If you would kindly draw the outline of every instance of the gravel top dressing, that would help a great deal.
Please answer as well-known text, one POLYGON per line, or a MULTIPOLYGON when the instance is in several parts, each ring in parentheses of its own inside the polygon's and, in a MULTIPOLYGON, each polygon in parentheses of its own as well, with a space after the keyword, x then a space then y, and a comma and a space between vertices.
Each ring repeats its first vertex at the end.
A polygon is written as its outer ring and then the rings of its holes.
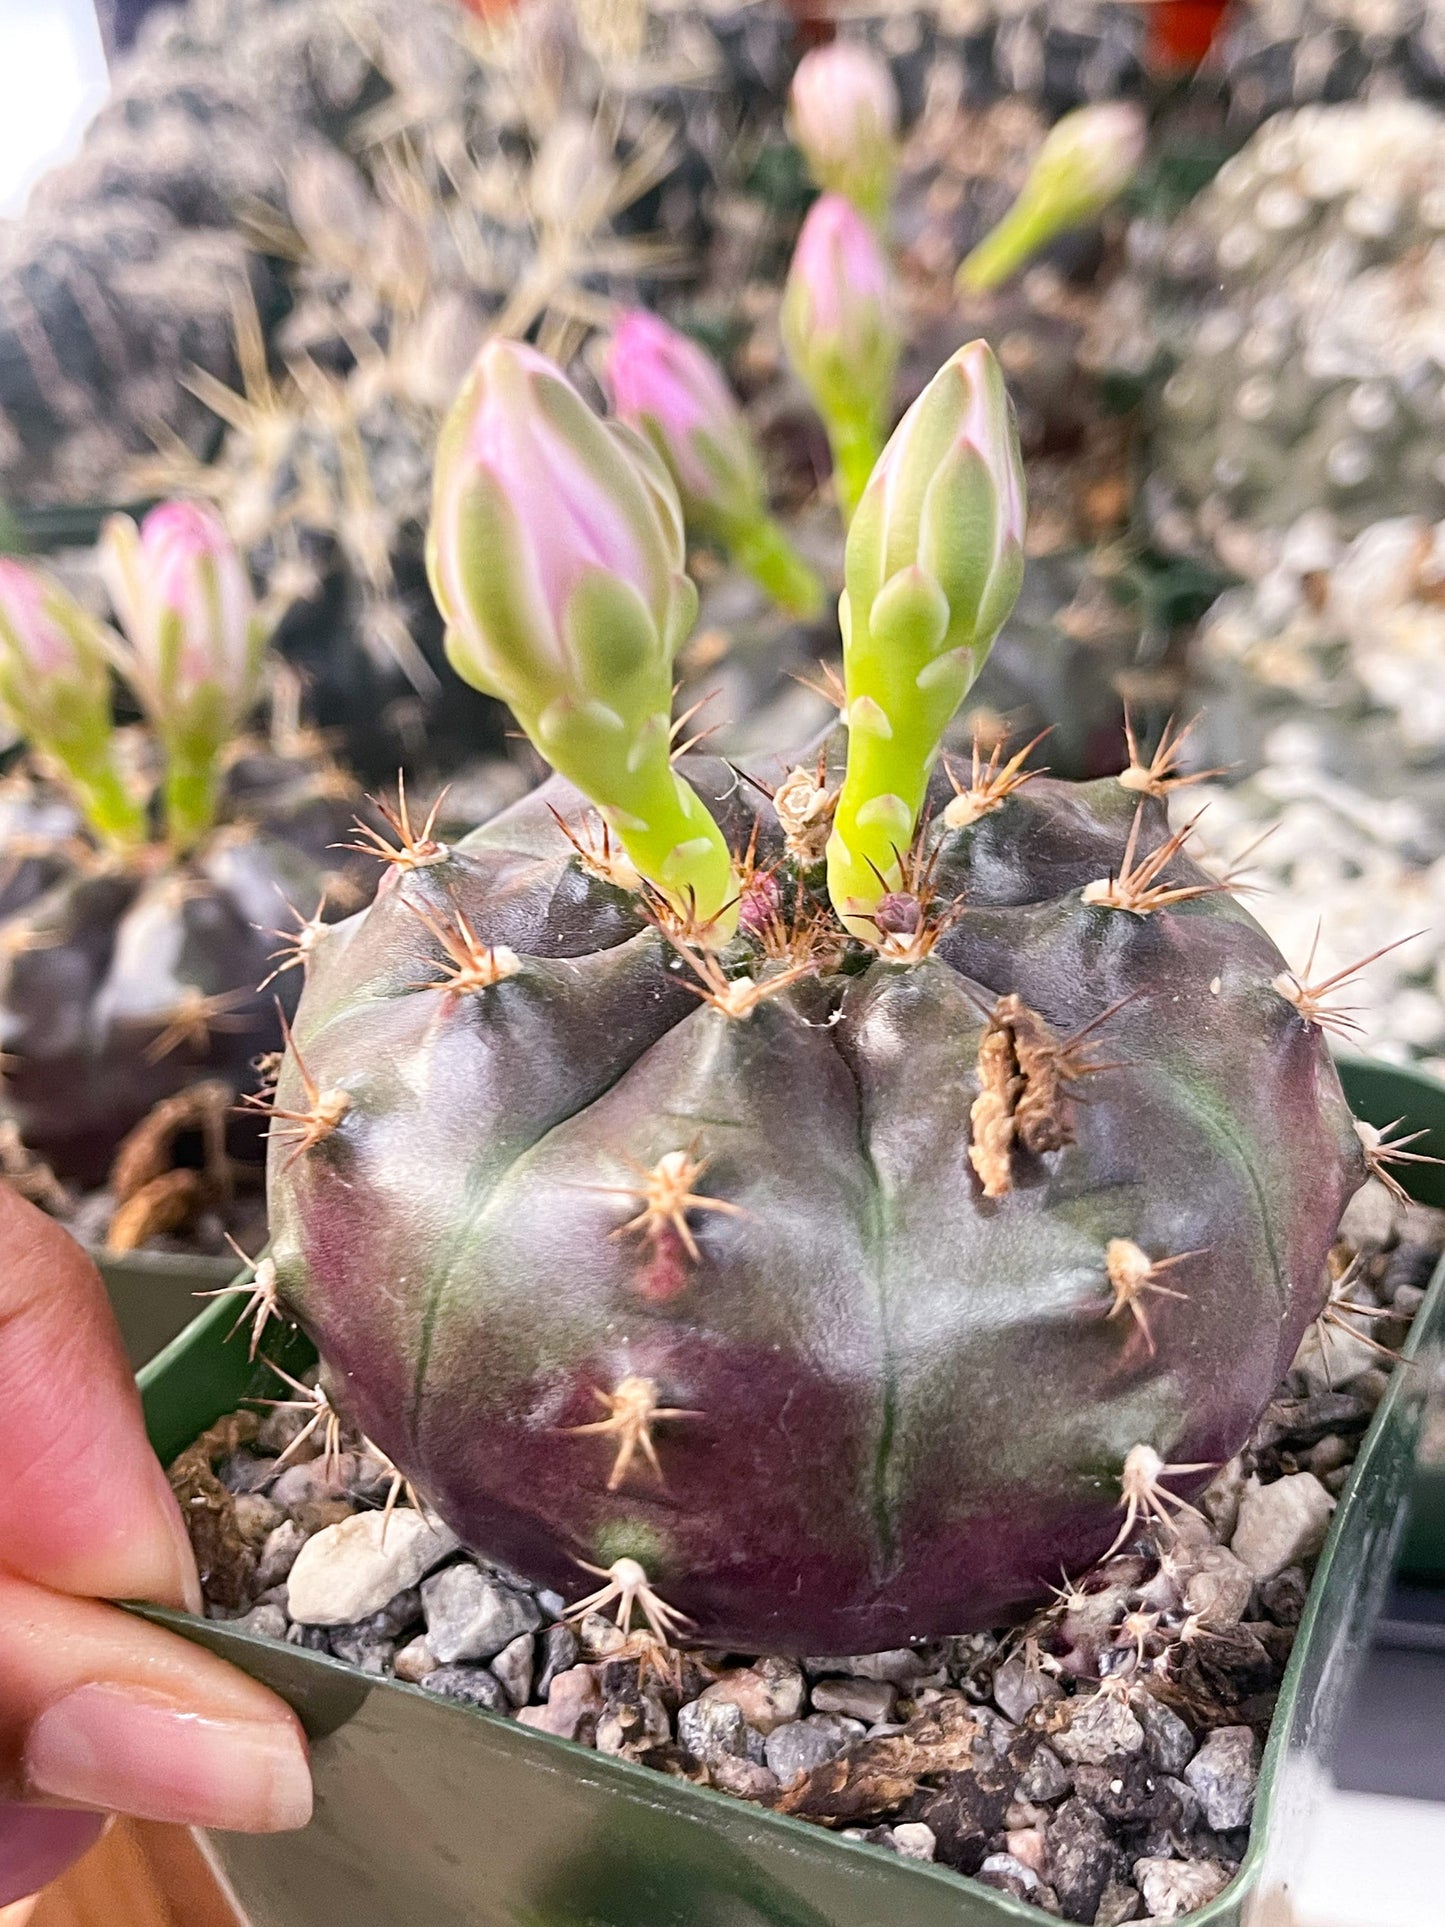
POLYGON ((1066 1920, 1101 1924, 1179 1920, 1223 1890, 1245 1853, 1263 1742, 1331 1514, 1445 1240, 1445 1214, 1398 1202, 1373 1180, 1351 1205, 1331 1264, 1341 1283, 1243 1452, 1218 1472, 1194 1510, 1176 1503, 1165 1520, 1144 1517, 1115 1554, 1084 1575, 1061 1575, 1053 1601, 1022 1625, 868 1655, 779 1658, 668 1648, 598 1612, 569 1616, 568 1601, 464 1553, 452 1532, 401 1492, 391 1466, 333 1426, 306 1388, 277 1385, 283 1403, 231 1413, 171 1467, 202 1569, 210 1616, 472 1705, 910 1856, 943 1864, 1066 1920))

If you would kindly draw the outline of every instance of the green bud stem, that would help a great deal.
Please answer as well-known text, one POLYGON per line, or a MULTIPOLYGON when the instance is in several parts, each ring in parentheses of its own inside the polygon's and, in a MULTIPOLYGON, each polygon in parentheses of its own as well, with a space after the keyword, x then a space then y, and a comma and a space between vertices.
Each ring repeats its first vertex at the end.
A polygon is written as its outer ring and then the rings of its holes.
POLYGON ((878 934, 867 914, 883 894, 903 887, 902 869, 946 727, 986 657, 987 649, 947 648, 950 609, 937 583, 916 568, 896 576, 860 621, 850 622, 846 645, 848 758, 828 852, 829 890, 839 916, 866 941, 878 934))
POLYGON ((72 763, 66 770, 68 785, 89 826, 102 841, 123 848, 131 848, 146 842, 148 831, 146 813, 142 804, 131 792, 120 773, 106 755, 91 762, 72 763))
POLYGON ((168 756, 164 785, 165 822, 168 844, 179 854, 194 848, 213 826, 218 812, 221 786, 219 770, 214 756, 189 757, 173 748, 168 756))
POLYGON ((763 516, 732 531, 728 544, 737 566, 753 577, 784 613, 808 620, 819 615, 825 594, 820 579, 798 553, 774 518, 763 516))
POLYGON ((561 697, 534 720, 520 716, 530 736, 555 769, 595 802, 639 873, 668 899, 677 912, 701 928, 711 927, 708 940, 725 940, 735 930, 737 884, 731 855, 720 828, 701 799, 671 765, 670 717, 663 711, 651 716, 635 735, 602 701, 575 702, 561 697))
POLYGON ((1020 199, 968 255, 956 273, 958 291, 977 294, 992 291, 1007 281, 1071 222, 1055 205, 1027 205, 1020 199))
POLYGON ((884 444, 884 435, 876 420, 860 415, 834 415, 824 419, 834 463, 834 477, 839 506, 845 525, 851 522, 884 444))

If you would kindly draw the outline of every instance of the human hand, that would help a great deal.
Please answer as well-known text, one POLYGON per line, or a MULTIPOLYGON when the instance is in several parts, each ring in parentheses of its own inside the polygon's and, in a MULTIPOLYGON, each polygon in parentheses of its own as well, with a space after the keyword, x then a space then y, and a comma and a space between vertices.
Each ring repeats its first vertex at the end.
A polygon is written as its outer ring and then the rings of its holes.
POLYGON ((103 1602, 132 1598, 200 1611, 199 1583, 181 1515, 146 1437, 138 1398, 99 1275, 64 1231, 0 1183, 0 1907, 46 1883, 95 1841, 110 1810, 184 1824, 263 1833, 305 1825, 312 1807, 306 1744, 298 1721, 280 1700, 214 1655, 103 1602))

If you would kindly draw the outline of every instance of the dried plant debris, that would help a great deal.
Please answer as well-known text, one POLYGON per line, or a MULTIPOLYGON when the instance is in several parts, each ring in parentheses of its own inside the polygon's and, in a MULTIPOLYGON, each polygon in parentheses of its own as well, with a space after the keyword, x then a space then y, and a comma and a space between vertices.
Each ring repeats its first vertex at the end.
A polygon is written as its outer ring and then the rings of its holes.
MULTIPOLYGON (((1316 1325, 1244 1450, 1217 1473, 1194 1507, 1173 1499, 1169 1466, 1146 1467, 1158 1507, 1142 1504, 1117 1550, 1092 1571, 1054 1587, 1050 1603, 1022 1625, 868 1655, 744 1659, 662 1642, 687 1635, 634 1559, 578 1573, 577 1605, 466 1553, 410 1490, 400 1504, 394 1468, 367 1440, 336 1428, 326 1390, 290 1380, 293 1393, 221 1421, 170 1472, 197 1547, 211 1617, 415 1685, 912 1858, 935 1862, 1071 1922, 1173 1920, 1226 1888, 1246 1849, 1263 1744, 1333 1509, 1445 1242, 1445 1215, 1409 1203, 1374 1178, 1351 1205, 1322 1297, 1339 1318, 1316 1325)), ((647 1425, 692 1416, 652 1410, 651 1387, 627 1381, 591 1429, 620 1476, 650 1478, 647 1425)), ((993 1026, 1023 1087, 1036 1075, 1031 1029, 1017 1011, 999 1009, 993 1026)))

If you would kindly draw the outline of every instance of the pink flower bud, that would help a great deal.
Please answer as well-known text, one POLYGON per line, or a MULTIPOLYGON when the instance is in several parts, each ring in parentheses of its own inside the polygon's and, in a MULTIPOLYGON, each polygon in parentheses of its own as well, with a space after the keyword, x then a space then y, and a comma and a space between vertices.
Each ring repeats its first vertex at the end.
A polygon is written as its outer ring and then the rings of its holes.
POLYGON ((764 513, 764 482, 747 423, 718 366, 699 346, 648 311, 634 310, 625 315, 612 334, 606 354, 604 377, 616 416, 645 435, 653 443, 676 482, 686 518, 705 532, 723 536, 764 513))
POLYGON ((131 645, 139 690, 157 721, 177 721, 201 696, 221 697, 228 723, 239 720, 255 699, 264 634, 247 571, 218 513, 205 505, 173 500, 149 512, 139 529, 128 517, 112 517, 102 537, 102 566, 118 617, 131 645))
POLYGON ((883 438, 901 341, 891 270, 873 229, 849 201, 831 193, 817 200, 803 225, 788 274, 781 311, 781 329, 790 362, 807 389, 828 430, 846 509, 856 503, 883 438))
POLYGON ((629 598, 661 648, 676 649, 678 623, 689 619, 681 511, 673 484, 652 449, 629 428, 600 421, 550 361, 525 344, 498 338, 484 347, 445 428, 438 454, 429 553, 434 591, 451 629, 451 647, 461 673, 512 703, 519 713, 578 682, 572 609, 578 593, 604 581, 629 598))
POLYGON ((66 627, 61 614, 73 616, 81 614, 60 588, 23 563, 0 556, 0 642, 38 679, 63 679, 83 674, 84 664, 74 630, 66 627))
POLYGON ((885 214, 892 183, 899 118, 898 93, 888 66, 877 54, 857 43, 839 41, 807 52, 795 72, 791 95, 793 133, 820 188, 842 195, 877 221, 885 214))

